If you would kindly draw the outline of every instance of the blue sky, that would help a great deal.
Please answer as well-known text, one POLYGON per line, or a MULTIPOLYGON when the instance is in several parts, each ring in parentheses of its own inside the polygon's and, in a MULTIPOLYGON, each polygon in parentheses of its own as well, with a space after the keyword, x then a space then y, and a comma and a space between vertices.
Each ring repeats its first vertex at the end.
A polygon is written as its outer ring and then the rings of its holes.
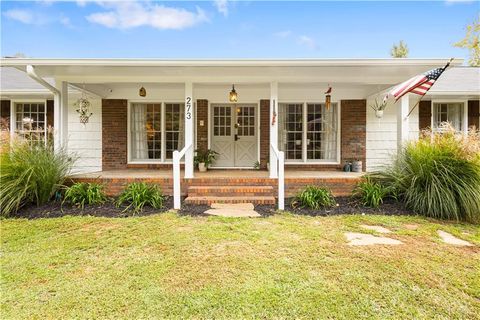
POLYGON ((434 57, 467 57, 467 51, 452 47, 453 43, 463 37, 466 25, 472 23, 480 12, 479 1, 452 0, 428 2, 382 2, 378 1, 360 2, 330 2, 218 1, 190 1, 172 2, 138 1, 33 1, 26 2, 1 0, 1 56, 13 55, 19 52, 31 57, 105 58, 111 57, 184 58, 338 58, 389 57, 389 51, 393 43, 403 40, 409 45, 411 58, 434 57))

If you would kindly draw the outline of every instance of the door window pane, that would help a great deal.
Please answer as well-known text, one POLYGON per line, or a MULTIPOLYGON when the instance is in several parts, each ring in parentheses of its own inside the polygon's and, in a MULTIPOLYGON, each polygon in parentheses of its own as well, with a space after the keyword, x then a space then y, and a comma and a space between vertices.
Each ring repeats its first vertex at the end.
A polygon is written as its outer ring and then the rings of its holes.
POLYGON ((213 126, 213 130, 214 136, 231 136, 231 106, 214 106, 213 126))

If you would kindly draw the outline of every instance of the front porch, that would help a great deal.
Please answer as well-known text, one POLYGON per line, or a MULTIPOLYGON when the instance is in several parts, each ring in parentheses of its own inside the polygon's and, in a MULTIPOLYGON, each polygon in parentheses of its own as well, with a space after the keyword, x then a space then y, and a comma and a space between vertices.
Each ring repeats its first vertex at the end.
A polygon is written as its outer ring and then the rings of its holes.
MULTIPOLYGON (((186 198, 194 192, 197 197, 198 187, 209 187, 209 194, 204 196, 233 195, 231 194, 243 195, 247 194, 254 197, 266 196, 276 198, 277 194, 278 179, 270 178, 268 170, 224 170, 217 169, 204 172, 195 172, 194 178, 182 178, 181 185, 181 195, 186 198), (257 187, 265 187, 269 190, 253 190, 257 187)), ((120 170, 111 170, 72 175, 71 179, 76 182, 99 182, 105 185, 107 194, 111 196, 118 195, 128 183, 137 182, 145 182, 158 184, 165 195, 173 196, 173 178, 171 169, 122 169, 120 170)), ((310 171, 295 169, 285 169, 285 197, 292 197, 307 185, 319 185, 330 189, 335 196, 349 196, 364 173, 333 171, 310 171)), ((180 176, 184 177, 183 169, 180 176)))

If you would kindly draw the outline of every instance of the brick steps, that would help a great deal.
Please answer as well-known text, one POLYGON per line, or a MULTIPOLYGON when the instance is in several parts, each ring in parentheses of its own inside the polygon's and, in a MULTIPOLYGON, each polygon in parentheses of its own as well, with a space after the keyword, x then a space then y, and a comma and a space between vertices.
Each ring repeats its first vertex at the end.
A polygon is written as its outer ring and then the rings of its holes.
POLYGON ((215 196, 219 197, 228 196, 273 196, 273 190, 274 190, 272 186, 190 186, 188 189, 188 196, 198 197, 207 196, 215 196))
POLYGON ((213 203, 245 203, 262 204, 266 204, 273 205, 277 202, 273 196, 189 196, 185 199, 185 203, 190 204, 203 204, 210 205, 213 203))

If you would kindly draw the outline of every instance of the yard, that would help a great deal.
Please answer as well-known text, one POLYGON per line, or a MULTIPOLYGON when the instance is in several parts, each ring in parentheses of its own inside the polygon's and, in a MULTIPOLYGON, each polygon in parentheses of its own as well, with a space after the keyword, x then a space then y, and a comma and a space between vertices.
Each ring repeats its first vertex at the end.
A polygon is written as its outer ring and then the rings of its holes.
POLYGON ((480 319, 480 229, 478 225, 442 222, 421 217, 352 215, 324 217, 313 217, 284 214, 254 219, 232 219, 216 217, 186 217, 171 213, 141 217, 119 218, 71 217, 32 220, 2 219, 2 254, 1 311, 3 319, 118 318, 367 318, 395 318, 480 319), (343 232, 349 231, 377 234, 360 228, 360 224, 381 225, 394 231, 388 236, 403 241, 401 246, 348 246, 343 232), (457 247, 440 242, 436 230, 444 230, 472 243, 474 247, 457 247))

